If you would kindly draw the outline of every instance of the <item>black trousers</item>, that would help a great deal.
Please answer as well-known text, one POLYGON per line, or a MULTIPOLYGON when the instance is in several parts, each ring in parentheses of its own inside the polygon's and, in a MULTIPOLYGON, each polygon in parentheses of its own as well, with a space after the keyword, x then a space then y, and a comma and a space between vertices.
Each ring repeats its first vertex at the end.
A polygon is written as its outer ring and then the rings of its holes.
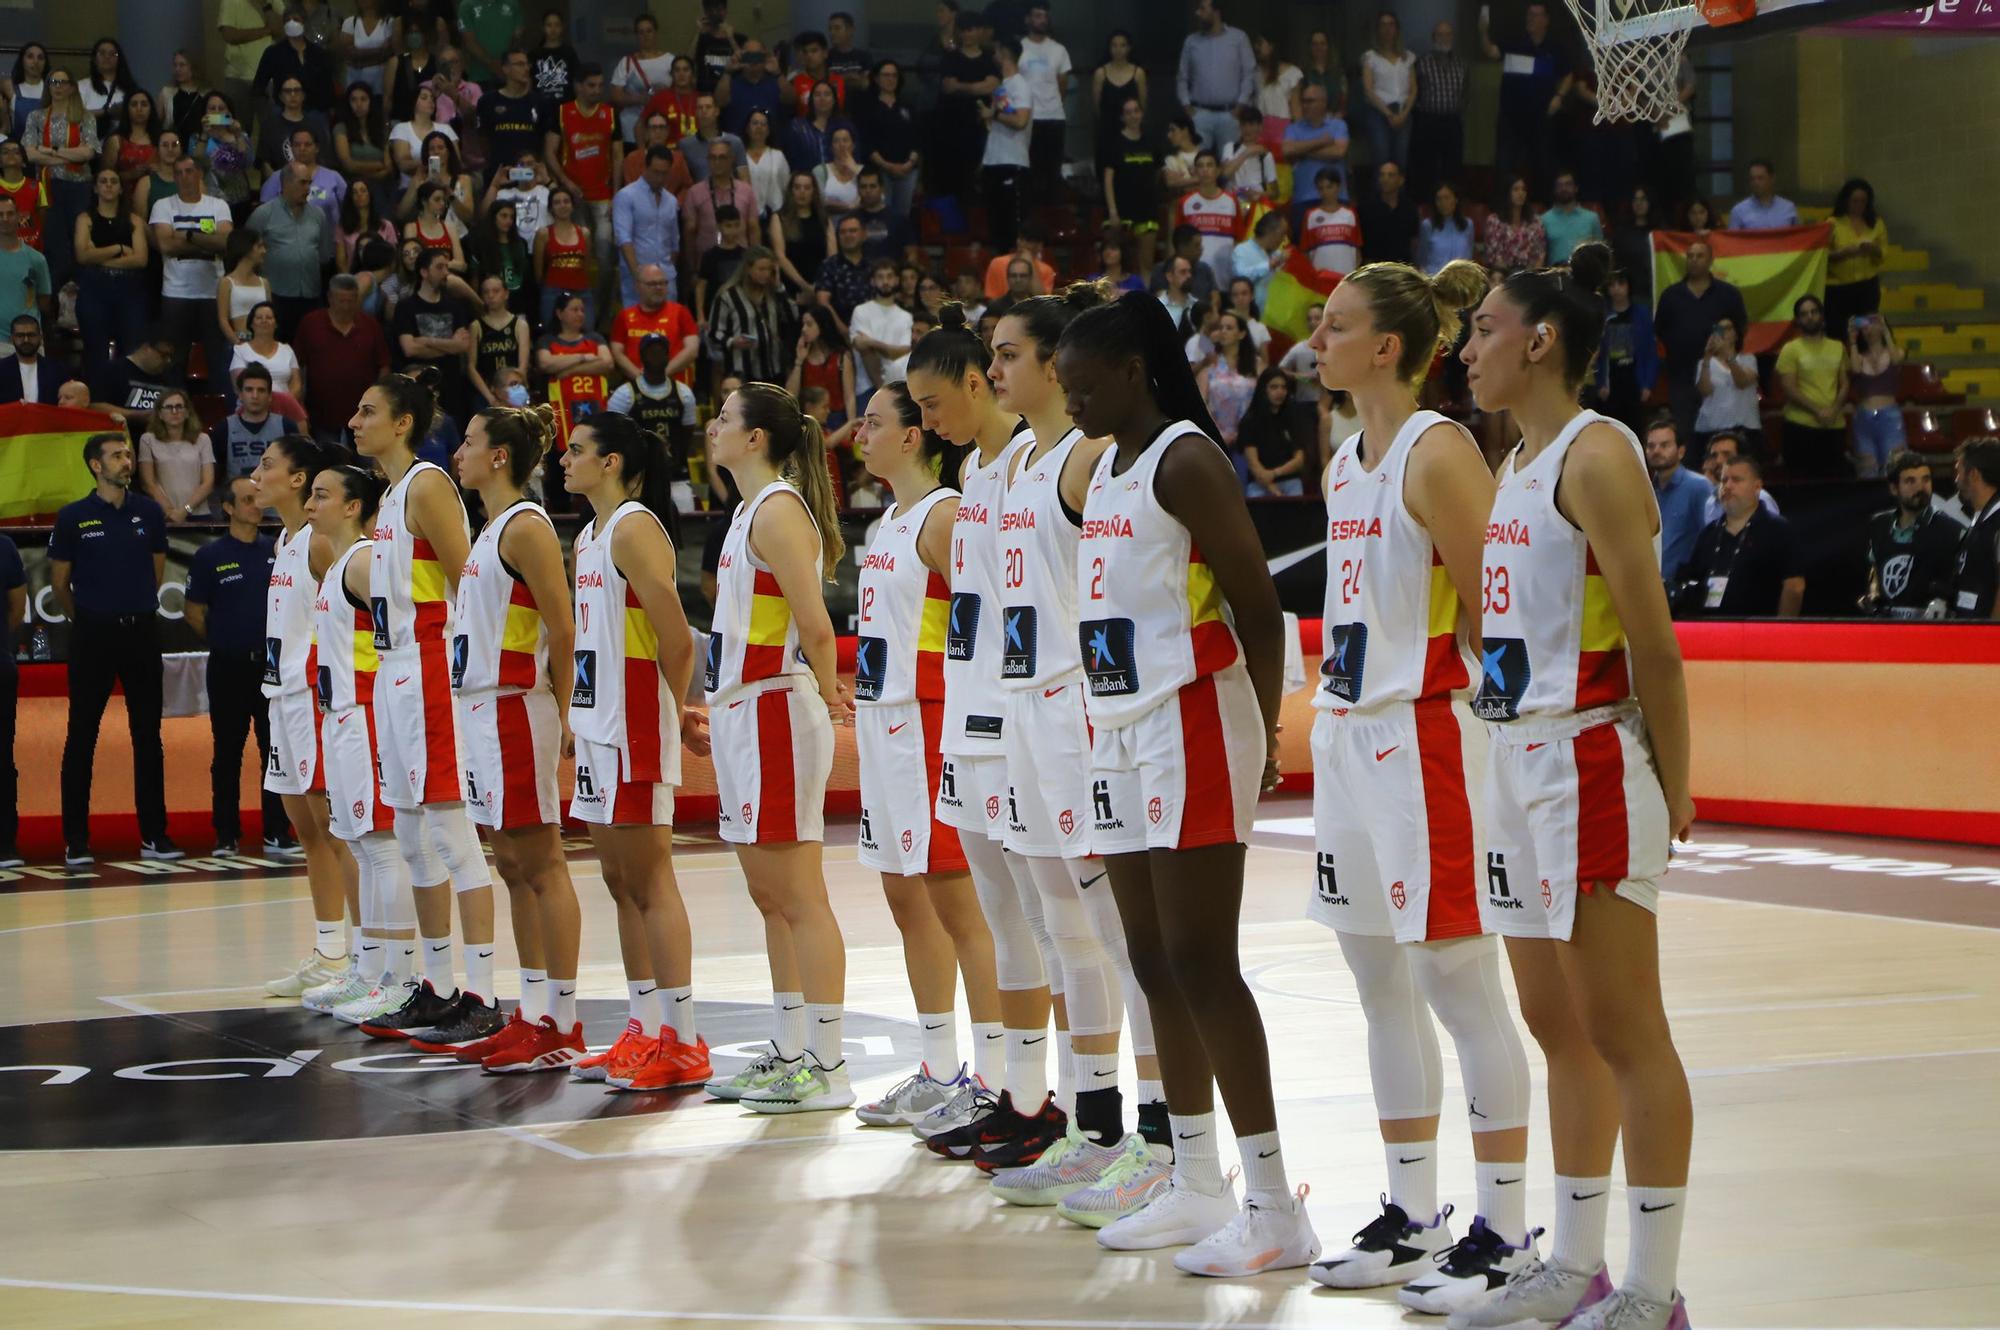
POLYGON ((1465 187, 1461 177, 1464 149, 1464 123, 1461 115, 1419 111, 1412 118, 1411 184, 1421 204, 1430 205, 1438 184, 1449 182, 1462 193, 1465 187))
MULTIPOLYGON (((263 658, 259 650, 242 653, 209 653, 206 678, 210 725, 214 748, 211 770, 212 822, 218 841, 240 840, 240 760, 245 742, 254 728, 261 770, 268 770, 271 746, 267 701, 262 692, 263 658)), ((281 796, 261 787, 264 838, 269 839, 283 835, 288 827, 281 796)))
POLYGON ((142 837, 151 841, 166 836, 162 739, 163 673, 157 620, 152 613, 127 619, 95 620, 79 616, 70 632, 68 671, 69 702, 68 721, 61 767, 61 808, 65 842, 72 846, 88 846, 93 766, 100 725, 115 682, 123 687, 133 754, 135 808, 142 837))
POLYGON ((0 662, 0 850, 11 848, 18 843, 18 797, 15 746, 18 687, 18 671, 13 660, 9 658, 0 662))
MULTIPOLYGON (((224 338, 216 316, 216 305, 213 299, 197 300, 169 298, 161 300, 160 326, 179 349, 184 374, 189 366, 192 347, 198 343, 203 347, 206 360, 206 392, 227 396, 230 392, 228 373, 232 349, 224 338)), ((199 389, 192 374, 186 373, 190 388, 199 389)))
POLYGON ((1031 201, 1038 204, 1054 203, 1061 195, 1067 124, 1065 120, 1037 120, 1031 121, 1030 153, 1031 201))
MULTIPOLYGON (((288 343, 294 339, 300 320, 308 313, 315 309, 324 307, 325 301, 320 297, 298 297, 275 295, 272 301, 279 325, 279 338, 288 343)), ((277 391, 286 391, 286 385, 273 385, 277 391)))
POLYGON ((992 252, 999 254, 1009 253, 1015 248, 1023 203, 1023 189, 1028 173, 1027 169, 1016 166, 988 166, 982 168, 982 184, 988 216, 989 242, 992 252))

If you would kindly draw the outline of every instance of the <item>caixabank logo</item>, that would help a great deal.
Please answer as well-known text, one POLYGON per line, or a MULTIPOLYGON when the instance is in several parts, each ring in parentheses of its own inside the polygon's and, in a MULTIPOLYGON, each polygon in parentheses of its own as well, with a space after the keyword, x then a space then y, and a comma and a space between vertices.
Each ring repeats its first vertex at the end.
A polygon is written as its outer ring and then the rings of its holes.
MULTIPOLYGON (((0 1027, 0 1150, 142 1148, 283 1143, 460 1132, 613 1118, 701 1107, 733 1113, 698 1089, 666 1093, 609 1093, 603 1084, 573 1081, 566 1071, 500 1076, 446 1056, 417 1053, 400 1041, 376 1040, 333 1018, 294 1006, 141 1015, 0 1027)), ((765 1004, 699 1003, 696 1017, 718 1075, 729 1075, 766 1050, 773 1013, 765 1004)), ((914 1025, 852 1010, 843 1022, 844 1048, 851 1076, 857 1081, 907 1069, 917 1056, 914 1025)), ((590 1000, 578 1007, 592 1050, 608 1047, 624 1028, 628 1009, 622 1000, 590 1000)))

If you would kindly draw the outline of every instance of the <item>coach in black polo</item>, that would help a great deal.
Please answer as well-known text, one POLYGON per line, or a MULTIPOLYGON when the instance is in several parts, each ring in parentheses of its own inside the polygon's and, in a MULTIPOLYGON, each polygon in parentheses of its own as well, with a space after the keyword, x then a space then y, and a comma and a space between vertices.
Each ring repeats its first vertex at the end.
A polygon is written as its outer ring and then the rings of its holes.
POLYGON ((68 866, 89 866, 90 798, 95 750, 102 716, 115 682, 123 686, 133 751, 134 795, 144 859, 177 859, 183 856, 167 837, 161 732, 163 673, 157 617, 157 596, 167 548, 165 516, 155 501, 131 491, 135 462, 132 444, 123 432, 91 435, 83 456, 96 481, 95 492, 60 509, 49 545, 51 587, 71 628, 68 650, 69 715, 61 771, 61 807, 68 866))

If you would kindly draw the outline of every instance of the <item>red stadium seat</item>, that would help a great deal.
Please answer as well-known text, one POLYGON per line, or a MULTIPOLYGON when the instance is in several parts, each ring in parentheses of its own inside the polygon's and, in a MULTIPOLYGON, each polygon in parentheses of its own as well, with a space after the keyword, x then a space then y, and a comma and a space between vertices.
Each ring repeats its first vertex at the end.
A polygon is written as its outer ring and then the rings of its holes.
POLYGON ((1949 424, 1949 436, 1952 447, 1969 438, 1987 435, 2000 435, 2000 418, 1992 408, 1982 407, 1963 407, 1951 412, 1949 424))
POLYGON ((1902 368, 1899 384, 1899 396, 1907 401, 1931 405, 1956 405, 1964 403, 1962 395, 1952 393, 1945 387, 1934 366, 1924 362, 1906 362, 1902 368))
POLYGON ((1932 411, 1924 409, 1913 409, 1903 411, 1906 440, 1912 450, 1925 454, 1948 454, 1952 448, 1951 440, 1932 411))

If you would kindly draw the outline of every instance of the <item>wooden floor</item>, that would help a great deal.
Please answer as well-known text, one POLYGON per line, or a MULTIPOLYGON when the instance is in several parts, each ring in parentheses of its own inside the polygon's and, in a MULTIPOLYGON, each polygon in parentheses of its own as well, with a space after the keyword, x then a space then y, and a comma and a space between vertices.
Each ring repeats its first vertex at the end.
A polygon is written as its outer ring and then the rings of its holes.
MULTIPOLYGON (((301 880, 250 877, 0 894, 0 1065, 0 1087, 0 1145, 0 1175, 0 1326, 450 1326, 655 1324, 809 1326, 1382 1326, 1419 1324, 1382 1293, 1336 1296, 1292 1272, 1249 1281, 1203 1282, 1176 1273, 1167 1253, 1112 1255, 1054 1215, 996 1203, 973 1170, 932 1159, 904 1132, 863 1129, 846 1114, 770 1120, 688 1097, 667 1105, 601 1101, 458 1072, 356 1061, 378 1051, 353 1031, 306 1021, 309 1042, 285 1044, 255 987, 302 952, 310 921, 301 880), (174 1083, 117 1073, 193 1046, 202 1058, 286 1057, 291 1063, 180 1069, 229 1079, 174 1083), (429 1083, 452 1086, 449 1113, 425 1097, 429 1083), (272 1103, 298 1104, 299 1121, 269 1122, 272 1103), (414 1133, 360 1136, 403 1121, 414 1133)), ((1698 1132, 1682 1278, 1699 1327, 1977 1326, 2000 1322, 2000 1268, 1991 1239, 2000 1203, 2000 855, 1968 849, 1705 827, 1670 879, 1661 922, 1670 1011, 1694 1085, 1698 1132)), ((1329 1248, 1373 1215, 1382 1178, 1358 1004, 1330 936, 1302 919, 1313 863, 1298 801, 1267 805, 1253 852, 1242 948, 1271 1036, 1287 1157, 1329 1248)), ((757 920, 727 853, 691 844, 677 858, 697 938, 696 991, 706 1019, 754 1038, 767 996, 757 920)), ((876 1090, 913 1058, 914 1032, 893 924, 840 827, 827 870, 850 949, 850 1006, 876 1090)), ((591 1034, 616 1029, 623 991, 608 904, 590 860, 575 864, 586 914, 583 995, 602 1000, 591 1034)), ((1441 1185, 1469 1219, 1472 1168, 1456 1097, 1448 1093, 1441 1185)), ((1538 1103, 1530 1214, 1547 1222, 1549 1169, 1538 1103)), ((1623 1204, 1612 1209, 1612 1269, 1623 1264, 1623 1204)), ((501 988, 512 991, 502 908, 501 988)))

